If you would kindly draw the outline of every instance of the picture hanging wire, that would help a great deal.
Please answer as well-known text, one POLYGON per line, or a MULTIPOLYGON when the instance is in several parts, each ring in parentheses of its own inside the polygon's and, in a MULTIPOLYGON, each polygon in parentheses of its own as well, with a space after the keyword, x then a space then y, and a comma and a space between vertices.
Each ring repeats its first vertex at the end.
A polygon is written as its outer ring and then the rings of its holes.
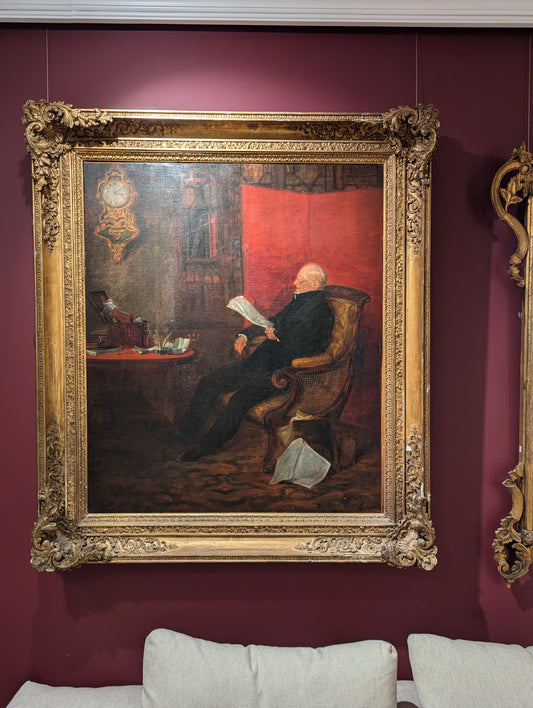
POLYGON ((46 76, 46 100, 48 104, 50 102, 49 89, 49 58, 48 35, 48 28, 46 28, 45 33, 45 54, 46 76))
POLYGON ((418 52, 419 36, 417 31, 415 34, 415 105, 418 105, 419 100, 418 93, 418 52))
POLYGON ((530 148, 531 132, 531 58, 531 37, 532 33, 530 31, 529 36, 529 56, 527 78, 527 146, 528 152, 530 148))

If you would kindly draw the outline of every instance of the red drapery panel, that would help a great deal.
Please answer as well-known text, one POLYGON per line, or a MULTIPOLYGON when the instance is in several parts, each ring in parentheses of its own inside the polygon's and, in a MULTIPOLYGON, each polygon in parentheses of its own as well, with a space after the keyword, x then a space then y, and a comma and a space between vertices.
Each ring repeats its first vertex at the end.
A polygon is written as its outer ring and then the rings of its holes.
POLYGON ((294 278, 301 265, 307 262, 317 262, 327 270, 329 283, 353 287, 365 291, 372 299, 365 309, 361 330, 361 342, 363 353, 362 385, 356 386, 343 418, 367 428, 379 429, 381 353, 383 197, 382 189, 366 189, 316 194, 304 194, 245 185, 242 189, 243 217, 243 250, 245 295, 266 315, 272 314, 280 309, 290 298, 294 278))

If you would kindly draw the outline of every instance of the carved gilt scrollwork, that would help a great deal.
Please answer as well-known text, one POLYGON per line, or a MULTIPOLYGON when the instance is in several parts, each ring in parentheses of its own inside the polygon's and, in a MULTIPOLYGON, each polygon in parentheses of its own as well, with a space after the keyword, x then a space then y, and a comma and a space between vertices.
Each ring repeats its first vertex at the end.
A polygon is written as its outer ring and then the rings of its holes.
POLYGON ((514 469, 510 471, 502 484, 511 494, 512 508, 495 533, 493 544, 494 557, 500 574, 510 588, 513 582, 527 573, 533 561, 533 532, 527 528, 527 519, 531 517, 533 500, 530 489, 532 481, 531 458, 533 440, 531 426, 533 411, 529 382, 531 378, 531 354, 533 326, 531 319, 531 291, 532 281, 530 244, 531 234, 531 198, 533 194, 533 157, 524 144, 512 151, 511 158, 496 172, 491 189, 491 198, 497 216, 511 227, 517 239, 518 247, 509 259, 508 274, 523 291, 522 318, 521 367, 522 387, 521 391, 520 458, 514 469))
POLYGON ((531 153, 527 151, 525 143, 518 148, 514 150, 509 161, 504 164, 496 174, 492 183, 491 196, 493 205, 498 217, 509 225, 515 234, 518 242, 518 247, 514 254, 510 257, 508 273, 520 287, 524 287, 525 281, 522 271, 522 265, 528 251, 529 236, 525 227, 519 219, 509 211, 510 206, 518 205, 533 194, 533 158, 531 153))
POLYGON ((369 120, 362 122, 349 122, 331 121, 327 123, 317 122, 310 122, 302 125, 301 130, 303 134, 317 140, 370 140, 380 140, 385 139, 386 133, 382 122, 374 122, 369 120))
POLYGON ((399 567, 418 566, 426 570, 430 570, 437 564, 437 548, 434 544, 435 538, 435 533, 429 514, 430 496, 424 490, 424 472, 422 448, 422 437, 414 425, 406 450, 406 504, 405 513, 403 517, 384 542, 382 550, 382 558, 390 565, 399 567))
POLYGON ((523 463, 519 463, 512 471, 508 473, 508 477, 502 484, 510 491, 512 499, 512 508, 509 514, 501 521, 501 525, 496 531, 493 544, 494 556, 500 573, 506 581, 508 588, 517 579, 521 577, 528 571, 533 559, 533 533, 529 530, 515 528, 522 518, 524 507, 524 498, 521 488, 523 479, 524 467, 523 463))
POLYGON ((110 559, 106 546, 103 541, 91 543, 80 534, 76 523, 65 516, 64 484, 64 448, 56 426, 51 424, 47 434, 46 457, 46 470, 47 478, 38 495, 40 510, 38 521, 34 525, 32 537, 34 546, 31 552, 31 564, 38 571, 49 571, 70 569, 88 562, 105 562, 110 559))
POLYGON ((404 157, 406 162, 407 192, 406 208, 407 242, 411 245, 415 253, 419 252, 422 239, 424 212, 424 195, 431 182, 431 159, 437 144, 437 134, 440 124, 438 120, 438 110, 432 105, 417 104, 415 108, 404 106, 391 110, 384 118, 384 125, 388 129, 389 137, 393 150, 399 155, 404 157))
POLYGON ((42 229, 41 238, 50 252, 53 251, 59 229, 59 196, 58 192, 59 174, 59 158, 71 150, 78 130, 83 130, 85 136, 90 129, 110 122, 112 118, 104 111, 97 109, 92 110, 74 109, 71 105, 60 102, 48 103, 43 100, 38 101, 29 101, 24 104, 22 122, 26 127, 25 132, 26 146, 32 157, 33 177, 35 188, 41 199, 42 229))

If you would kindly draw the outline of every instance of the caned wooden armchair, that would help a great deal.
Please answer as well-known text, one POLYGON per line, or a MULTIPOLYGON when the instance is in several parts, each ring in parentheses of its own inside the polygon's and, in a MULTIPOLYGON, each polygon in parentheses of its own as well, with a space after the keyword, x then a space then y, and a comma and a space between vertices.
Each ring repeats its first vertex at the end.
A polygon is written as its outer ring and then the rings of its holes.
POLYGON ((280 392, 250 409, 246 419, 265 427, 267 435, 267 447, 262 466, 265 471, 272 471, 279 443, 279 430, 297 415, 306 419, 327 421, 330 425, 334 468, 339 470, 340 460, 340 439, 338 423, 352 387, 360 321, 364 306, 371 299, 366 293, 349 287, 331 285, 324 288, 327 300, 335 316, 335 320, 330 343, 322 354, 313 357, 294 359, 291 366, 276 371, 272 377, 273 384, 280 392))

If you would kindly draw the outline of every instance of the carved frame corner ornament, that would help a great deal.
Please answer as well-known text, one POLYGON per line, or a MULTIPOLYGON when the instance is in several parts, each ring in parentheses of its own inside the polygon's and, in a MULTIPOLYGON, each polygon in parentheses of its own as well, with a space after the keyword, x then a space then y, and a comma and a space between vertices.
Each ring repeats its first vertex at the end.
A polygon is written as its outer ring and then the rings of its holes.
POLYGON ((498 570, 510 589, 513 582, 527 573, 533 562, 533 533, 531 529, 533 513, 533 471, 531 457, 533 453, 533 399, 529 384, 532 378, 533 368, 532 356, 533 350, 532 296, 533 278, 531 252, 531 243, 533 220, 533 157, 524 144, 513 150, 510 158, 496 173, 491 186, 491 200, 497 216, 511 227, 517 239, 518 247, 509 259, 508 274, 522 290, 521 343, 521 373, 519 459, 514 469, 509 472, 502 484, 511 494, 512 508, 495 533, 493 551, 498 570))
POLYGON ((437 548, 435 544, 435 532, 430 517, 430 495, 424 491, 424 469, 422 449, 423 440, 414 425, 409 441, 406 447, 406 513, 401 522, 391 532, 382 547, 382 557, 389 565, 400 567, 417 566, 425 570, 432 570, 437 563, 437 548))
POLYGON ((60 173, 60 158, 71 150, 80 132, 85 136, 94 128, 111 122, 112 118, 104 111, 97 109, 75 109, 72 105, 61 102, 49 103, 42 99, 37 101, 27 101, 22 108, 22 121, 25 126, 25 136, 27 149, 32 158, 32 175, 36 192, 40 197, 41 205, 41 232, 40 237, 51 253, 54 249, 57 235, 60 228, 59 219, 59 204, 57 196, 60 173))
MULTIPOLYGON (((396 567, 434 568, 438 558, 430 512, 429 435, 429 267, 431 166, 439 125, 437 110, 432 106, 401 106, 386 113, 332 114, 162 112, 79 109, 64 102, 27 101, 22 114, 27 149, 31 156, 33 189, 38 397, 38 517, 32 532, 31 565, 38 571, 66 570, 90 563, 228 561, 323 561, 377 562, 396 567), (91 505, 90 408, 86 322, 86 274, 91 265, 87 243, 101 235, 124 241, 136 231, 135 219, 125 221, 128 233, 107 233, 135 202, 135 210, 148 203, 148 179, 127 183, 129 163, 144 177, 154 165, 174 163, 235 166, 315 163, 340 176, 347 165, 355 173, 361 167, 376 175, 383 226, 378 228, 383 253, 380 379, 376 381, 382 400, 376 484, 382 491, 371 511, 325 511, 318 505, 300 513, 274 511, 226 513, 225 508, 206 514, 200 505, 188 514, 171 511, 104 513, 105 506, 91 505), (96 223, 103 206, 105 219, 96 223)), ((111 252, 118 268, 129 265, 119 246, 111 252)))
POLYGON ((438 130, 440 126, 438 109, 432 105, 417 104, 416 107, 402 106, 390 111, 385 117, 384 124, 389 133, 391 142, 397 154, 405 156, 408 187, 407 208, 407 230, 408 242, 416 254, 420 251, 423 222, 425 217, 424 208, 425 191, 430 189, 431 181, 431 162, 437 143, 438 130))
POLYGON ((65 510, 64 457, 64 449, 56 425, 52 424, 48 430, 46 458, 47 479, 38 492, 39 512, 38 520, 34 525, 32 536, 33 546, 31 553, 31 564, 37 571, 53 571, 57 569, 65 570, 77 567, 88 562, 106 562, 110 559, 107 543, 103 541, 92 543, 82 536, 77 524, 66 516, 65 510))

